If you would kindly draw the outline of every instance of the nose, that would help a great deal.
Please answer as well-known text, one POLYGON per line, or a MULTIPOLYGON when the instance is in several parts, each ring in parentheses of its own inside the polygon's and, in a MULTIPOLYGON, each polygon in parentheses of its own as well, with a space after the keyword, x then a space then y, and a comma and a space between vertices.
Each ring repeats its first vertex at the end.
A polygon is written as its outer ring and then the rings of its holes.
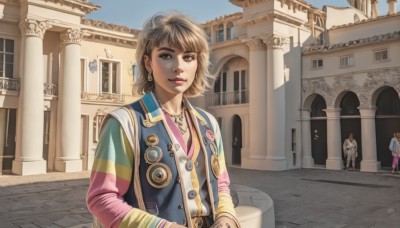
POLYGON ((183 60, 177 59, 177 62, 176 60, 174 67, 173 65, 172 71, 175 73, 181 73, 183 72, 183 68, 182 65, 183 67, 182 63, 183 65, 183 60))

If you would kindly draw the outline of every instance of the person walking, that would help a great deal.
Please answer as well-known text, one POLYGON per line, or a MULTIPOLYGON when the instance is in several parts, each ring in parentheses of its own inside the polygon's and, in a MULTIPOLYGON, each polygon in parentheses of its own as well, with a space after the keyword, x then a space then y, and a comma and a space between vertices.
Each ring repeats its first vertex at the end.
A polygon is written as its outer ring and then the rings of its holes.
POLYGON ((392 175, 397 167, 397 172, 398 170, 400 175, 400 172, 398 168, 399 159, 400 151, 400 132, 396 132, 395 134, 394 132, 393 138, 392 138, 390 143, 389 148, 391 152, 393 157, 392 164, 392 175))

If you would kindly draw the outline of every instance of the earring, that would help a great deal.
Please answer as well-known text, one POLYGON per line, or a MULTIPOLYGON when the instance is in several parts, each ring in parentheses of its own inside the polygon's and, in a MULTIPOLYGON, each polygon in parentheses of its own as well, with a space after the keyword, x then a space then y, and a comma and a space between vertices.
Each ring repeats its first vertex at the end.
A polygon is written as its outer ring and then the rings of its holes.
POLYGON ((151 72, 149 72, 147 76, 149 82, 150 80, 150 82, 153 81, 153 76, 151 72))

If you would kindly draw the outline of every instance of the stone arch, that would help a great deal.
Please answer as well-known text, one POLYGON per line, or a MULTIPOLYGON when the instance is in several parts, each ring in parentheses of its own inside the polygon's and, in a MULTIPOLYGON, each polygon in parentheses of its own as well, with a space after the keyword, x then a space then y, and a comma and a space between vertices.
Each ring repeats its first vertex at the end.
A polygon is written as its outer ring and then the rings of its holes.
POLYGON ((218 73, 226 63, 233 59, 237 57, 239 57, 245 59, 249 64, 249 60, 245 57, 237 54, 231 54, 227 55, 222 57, 223 58, 218 59, 214 62, 216 62, 215 66, 214 64, 211 70, 210 68, 210 73, 214 75, 218 73))
POLYGON ((340 108, 341 103, 343 98, 350 92, 350 93, 354 93, 357 97, 357 98, 360 102, 361 105, 360 96, 359 98, 359 93, 356 92, 358 91, 348 90, 343 90, 339 92, 336 95, 332 104, 333 106, 333 108, 340 108))

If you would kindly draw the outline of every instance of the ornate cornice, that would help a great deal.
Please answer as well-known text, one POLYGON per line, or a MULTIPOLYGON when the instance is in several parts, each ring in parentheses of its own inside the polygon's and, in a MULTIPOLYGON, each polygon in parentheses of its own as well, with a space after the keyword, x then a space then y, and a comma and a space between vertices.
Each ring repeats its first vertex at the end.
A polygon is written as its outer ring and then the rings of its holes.
POLYGON ((253 39, 249 41, 246 44, 249 46, 250 50, 250 51, 265 50, 266 50, 266 46, 261 39, 253 39))
POLYGON ((303 54, 321 53, 325 53, 330 51, 334 51, 346 48, 356 47, 360 46, 369 45, 375 43, 385 42, 393 40, 397 40, 400 39, 400 31, 395 31, 390 33, 371 36, 371 37, 356 39, 358 40, 351 40, 346 42, 340 43, 323 45, 315 46, 309 46, 304 48, 303 50, 303 54))
POLYGON ((284 48, 287 44, 291 43, 290 42, 289 38, 281 36, 274 34, 269 34, 263 39, 265 43, 266 43, 268 48, 284 48))
POLYGON ((260 13, 256 14, 252 17, 247 19, 243 19, 239 20, 239 24, 240 24, 244 27, 248 27, 259 23, 272 21, 276 19, 282 21, 299 26, 303 25, 306 22, 287 15, 280 14, 275 12, 271 12, 269 13, 260 13))
POLYGON ((132 29, 128 27, 119 25, 111 24, 100 21, 88 19, 82 19, 81 24, 82 24, 95 27, 109 30, 118 32, 129 33, 135 35, 136 38, 139 35, 140 31, 141 30, 133 29, 132 29))
POLYGON ((80 44, 85 34, 85 32, 80 30, 81 29, 67 29, 66 31, 60 34, 60 36, 62 43, 67 44, 73 43, 76 44, 80 44))
POLYGON ((312 94, 319 94, 325 99, 327 106, 335 107, 335 102, 339 95, 344 91, 351 91, 356 94, 360 102, 360 108, 369 108, 374 107, 373 98, 374 93, 383 87, 388 86, 393 87, 400 95, 400 67, 393 67, 391 68, 386 68, 370 70, 366 73, 365 79, 360 80, 361 78, 354 79, 354 75, 359 72, 354 72, 350 75, 343 75, 335 76, 332 81, 331 77, 316 78, 310 79, 303 79, 302 84, 302 92, 305 99, 312 94))
POLYGON ((25 19, 24 21, 19 23, 19 25, 21 32, 23 36, 35 36, 40 38, 43 39, 45 32, 52 27, 47 21, 40 21, 32 19, 25 19))

